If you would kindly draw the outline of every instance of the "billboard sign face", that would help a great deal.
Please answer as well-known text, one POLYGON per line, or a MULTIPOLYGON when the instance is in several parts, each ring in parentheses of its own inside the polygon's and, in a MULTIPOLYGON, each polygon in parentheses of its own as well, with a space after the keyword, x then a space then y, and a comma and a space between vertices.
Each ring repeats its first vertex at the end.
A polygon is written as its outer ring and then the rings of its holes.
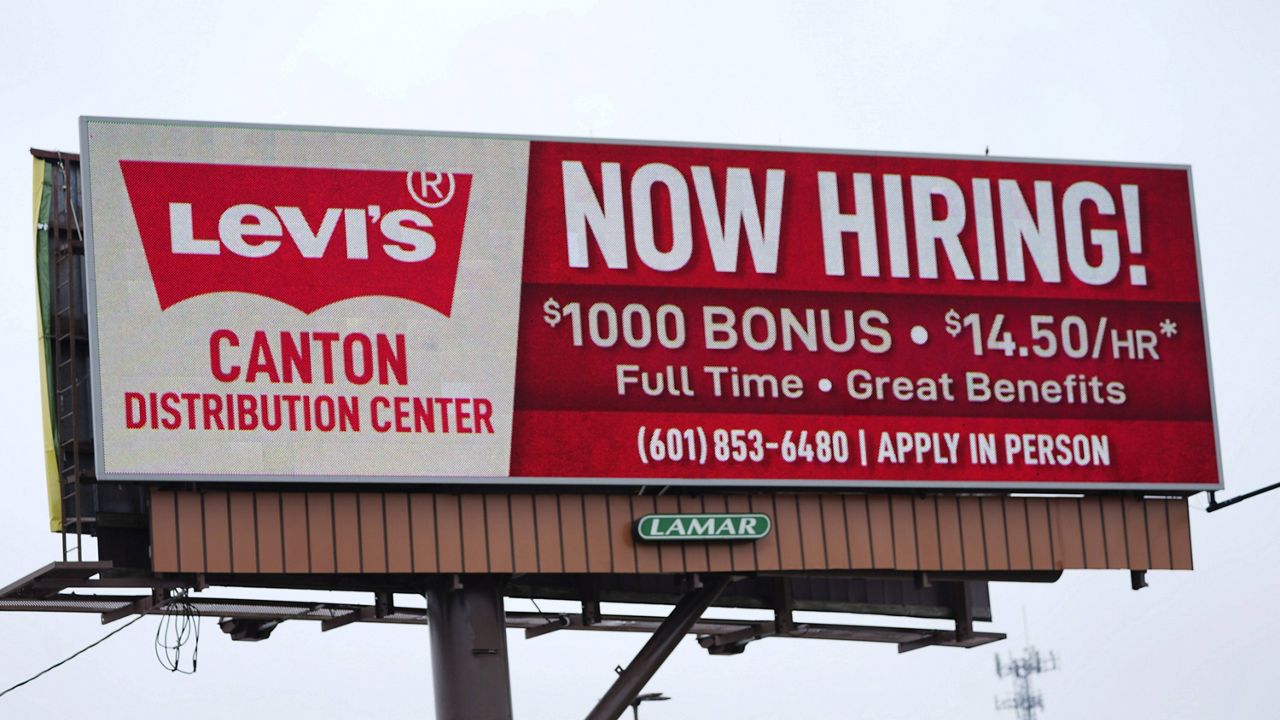
POLYGON ((101 479, 626 484, 1192 490, 1220 487, 1188 168, 336 130, 85 119, 83 125, 98 474, 101 479))

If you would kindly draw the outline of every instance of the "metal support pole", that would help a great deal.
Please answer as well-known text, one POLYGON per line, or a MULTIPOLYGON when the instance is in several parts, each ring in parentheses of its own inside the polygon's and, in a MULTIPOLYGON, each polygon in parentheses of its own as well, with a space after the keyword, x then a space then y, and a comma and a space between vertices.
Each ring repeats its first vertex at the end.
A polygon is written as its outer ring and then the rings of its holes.
POLYGON ((670 616, 662 623, 588 716, 586 720, 618 720, 684 636, 731 581, 728 575, 704 581, 702 588, 685 595, 676 606, 670 616))
POLYGON ((501 578, 494 576, 465 576, 458 582, 431 587, 427 592, 427 612, 429 624, 436 720, 512 720, 513 716, 501 578))
POLYGON ((1251 498, 1280 488, 1280 483, 1275 483, 1228 499, 1221 502, 1217 500, 1215 491, 1209 491, 1209 503, 1206 509, 1209 512, 1213 512, 1251 498))

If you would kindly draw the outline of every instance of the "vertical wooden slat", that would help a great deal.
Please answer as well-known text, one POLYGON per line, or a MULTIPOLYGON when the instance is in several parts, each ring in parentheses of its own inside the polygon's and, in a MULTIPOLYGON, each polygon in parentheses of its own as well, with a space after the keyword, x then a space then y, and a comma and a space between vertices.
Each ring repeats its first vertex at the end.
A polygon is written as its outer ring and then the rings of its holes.
POLYGON ((1142 499, 1126 497, 1121 500, 1125 519, 1126 541, 1130 569, 1149 569, 1151 565, 1147 539, 1148 531, 1142 499))
POLYGON ((778 570, 780 566, 778 519, 775 512, 771 496, 766 494, 753 494, 749 496, 750 512, 767 514, 774 523, 774 531, 754 544, 755 560, 758 570, 763 571, 778 570))
POLYGON ((1150 553, 1150 564, 1153 569, 1172 569, 1172 557, 1169 539, 1169 528, 1167 514, 1167 501, 1161 500, 1147 500, 1144 504, 1149 541, 1150 553))
POLYGON ((460 504, 458 494, 440 493, 435 495, 435 509, 436 539, 438 546, 439 572, 446 573, 456 573, 465 571, 463 559, 463 542, 460 513, 460 504))
POLYGON ((913 497, 913 512, 915 524, 915 539, 919 569, 935 571, 941 570, 941 551, 939 541, 938 519, 937 512, 937 496, 913 497))
POLYGON ((413 573, 412 547, 409 514, 409 500, 407 494, 396 492, 385 494, 384 499, 387 557, 387 571, 391 573, 413 573))
POLYGON ((949 571, 963 571, 965 567, 965 560, 963 550, 963 542, 959 509, 957 498, 953 496, 941 496, 935 501, 938 515, 938 539, 941 556, 941 569, 949 571))
POLYGON ((1054 570, 1086 568, 1086 551, 1082 526, 1082 511, 1079 498, 1054 498, 1046 501, 1050 504, 1054 558, 1054 570))
POLYGON ((179 568, 177 553, 178 530, 176 505, 177 501, 175 492, 160 490, 152 490, 150 514, 153 551, 152 556, 152 567, 155 572, 177 572, 179 568))
POLYGON ((851 569, 870 569, 874 567, 870 524, 867 512, 867 496, 859 495, 845 495, 843 501, 847 532, 847 540, 849 548, 851 569))
POLYGON ((1188 505, 1185 499, 1166 500, 1172 562, 1172 569, 1193 570, 1193 562, 1188 505))
POLYGON ((233 573, 259 573, 255 520, 255 506, 253 493, 236 491, 229 494, 233 573))
POLYGON ((1102 498, 1103 524, 1104 540, 1106 544, 1107 562, 1107 568, 1120 569, 1127 567, 1128 563, 1127 543, 1124 512, 1121 498, 1111 496, 1102 498))
POLYGON ((306 496, 299 492, 286 492, 281 495, 283 525, 282 529, 284 558, 283 569, 285 573, 310 573, 310 549, 307 528, 306 496))
POLYGON ((562 573, 563 562, 561 549, 559 511, 556 495, 541 494, 534 497, 537 542, 540 572, 562 573))
POLYGON ((490 571, 496 573, 507 573, 514 572, 514 563, 512 545, 512 529, 508 495, 491 493, 486 495, 484 500, 487 519, 487 525, 490 571))
MULTIPOLYGON (((735 571, 752 571, 757 569, 756 552, 758 543, 734 543, 730 549, 731 565, 735 571)), ((726 512, 743 513, 752 511, 749 496, 735 494, 725 497, 726 512)))
MULTIPOLYGON (((662 571, 662 560, 657 543, 648 543, 638 542, 634 544, 637 568, 638 573, 656 573, 662 571)), ((631 496, 633 519, 638 520, 645 515, 656 512, 656 502, 654 496, 631 496)))
MULTIPOLYGON (((691 573, 704 573, 710 569, 710 554, 708 550, 708 543, 703 542, 685 543, 685 569, 691 573)), ((695 515, 701 512, 707 512, 707 507, 704 496, 696 495, 685 496, 680 497, 680 512, 690 512, 695 515)))
POLYGON ((592 494, 584 497, 584 514, 588 567, 588 573, 608 573, 613 565, 612 552, 612 540, 610 536, 608 502, 606 495, 592 494))
POLYGON ((823 540, 828 564, 831 569, 848 569, 852 567, 850 563, 848 540, 848 533, 845 522, 843 499, 837 495, 822 495, 820 499, 820 509, 822 517, 824 536, 823 540))
POLYGON ((209 492, 204 494, 203 511, 204 509, 203 525, 205 533, 206 568, 209 573, 231 573, 231 553, 227 494, 223 492, 209 492))
POLYGON ((1021 498, 1005 497, 1004 502, 1004 513, 1009 563, 1008 570, 1028 570, 1032 567, 1030 540, 1028 525, 1028 516, 1027 499, 1021 498))
MULTIPOLYGON (((686 571, 685 564, 683 543, 664 542, 659 544, 659 555, 663 573, 680 573, 686 571)), ((656 512, 663 514, 680 513, 679 499, 671 495, 661 495, 654 498, 656 512)))
POLYGON ((624 495, 608 495, 607 500, 607 509, 610 522, 610 538, 612 549, 612 566, 614 572, 625 573, 636 573, 636 553, 633 532, 634 519, 632 515, 631 497, 624 495))
POLYGON ((383 497, 381 493, 358 493, 357 499, 359 522, 361 561, 362 573, 386 573, 386 537, 384 517, 383 497))
POLYGON ((309 521, 309 535, 311 571, 315 573, 336 573, 336 561, 332 498, 328 492, 314 492, 308 494, 306 501, 309 521))
POLYGON ((804 554, 797 512, 798 503, 795 494, 774 494, 775 520, 777 526, 778 542, 781 570, 804 570, 804 554))
POLYGON ((584 505, 582 495, 576 494, 562 494, 558 496, 559 510, 561 521, 562 554, 564 559, 564 572, 579 573, 587 572, 588 567, 585 528, 584 505))
POLYGON ((1005 498, 1000 496, 981 498, 984 546, 986 551, 987 568, 991 570, 1009 570, 1009 553, 1004 514, 1005 498))
POLYGON ((336 573, 361 573, 361 559, 359 521, 356 493, 335 493, 333 497, 333 516, 336 563, 336 573))
POLYGON ((435 496, 431 493, 417 492, 409 495, 411 532, 412 538, 414 573, 438 573, 438 544, 436 536, 435 509, 435 496))
POLYGON ((866 495, 867 511, 871 536, 872 566, 877 569, 888 569, 893 567, 895 558, 894 536, 891 518, 891 507, 889 497, 882 494, 866 495))
POLYGON ((283 530, 281 520, 280 494, 275 492, 255 492, 259 572, 265 573, 283 573, 284 567, 283 530))
MULTIPOLYGON (((685 564, 687 572, 706 572, 710 569, 707 543, 686 543, 684 549, 685 564)), ((704 506, 703 499, 698 496, 681 496, 679 500, 680 512, 688 514, 699 514, 704 512, 704 506)))
POLYGON ((512 495, 510 502, 514 571, 520 573, 539 573, 537 540, 535 526, 535 516, 533 496, 526 494, 512 495))
POLYGON ((892 495, 890 499, 891 522, 894 541, 894 569, 903 570, 918 570, 918 564, 915 521, 913 515, 913 505, 912 500, 909 496, 901 495, 892 495))
POLYGON ((1054 565, 1050 500, 1045 498, 1033 498, 1027 500, 1028 531, 1030 546, 1030 561, 1032 570, 1054 570, 1054 565))
POLYGON ((803 565, 804 569, 819 569, 826 568, 828 563, 823 514, 821 501, 818 495, 809 493, 797 497, 797 515, 802 551, 803 565))
POLYGON ((1084 568, 1101 569, 1108 567, 1107 556, 1107 546, 1104 539, 1103 516, 1101 498, 1095 497, 1087 497, 1079 500, 1077 505, 1080 519, 1080 530, 1084 551, 1084 568))
POLYGON ((957 507, 959 512, 965 571, 981 571, 987 569, 988 565, 986 556, 982 509, 980 498, 967 496, 957 498, 957 507))
POLYGON ((177 494, 178 536, 178 558, 180 572, 204 572, 204 541, 203 514, 200 494, 193 492, 181 492, 177 494))
POLYGON ((482 573, 489 573, 489 564, 486 525, 487 520, 484 507, 484 497, 477 493, 466 493, 459 496, 461 546, 463 553, 463 572, 482 573))
MULTIPOLYGON (((708 567, 714 571, 724 571, 733 569, 732 545, 740 543, 708 543, 707 550, 708 567)), ((727 498, 723 495, 714 494, 704 496, 703 501, 705 512, 710 513, 723 513, 728 512, 727 498)))

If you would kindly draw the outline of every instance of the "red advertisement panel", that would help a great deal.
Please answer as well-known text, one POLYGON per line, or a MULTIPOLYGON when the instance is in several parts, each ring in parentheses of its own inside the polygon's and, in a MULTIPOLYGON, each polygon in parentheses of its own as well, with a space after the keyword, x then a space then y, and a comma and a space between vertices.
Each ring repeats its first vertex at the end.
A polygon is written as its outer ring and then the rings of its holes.
POLYGON ((1188 173, 1185 169, 568 143, 533 143, 518 344, 512 474, 518 476, 656 478, 854 484, 1025 487, 1216 487, 1219 482, 1188 173))

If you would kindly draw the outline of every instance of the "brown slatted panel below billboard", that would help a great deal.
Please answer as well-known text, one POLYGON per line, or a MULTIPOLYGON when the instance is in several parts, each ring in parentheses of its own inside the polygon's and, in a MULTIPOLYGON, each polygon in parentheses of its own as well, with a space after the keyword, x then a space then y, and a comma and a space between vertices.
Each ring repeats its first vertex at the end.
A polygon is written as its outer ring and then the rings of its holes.
POLYGON ((849 570, 1029 571, 1091 568, 1192 569, 1189 516, 1185 499, 1096 496, 1086 498, 875 494, 762 494, 687 496, 648 496, 563 493, 525 494, 445 493, 177 491, 154 489, 150 498, 155 572, 228 573, 654 573, 849 570), (776 525, 768 537, 756 543, 636 543, 631 529, 635 519, 652 512, 748 511, 768 513, 776 525))

